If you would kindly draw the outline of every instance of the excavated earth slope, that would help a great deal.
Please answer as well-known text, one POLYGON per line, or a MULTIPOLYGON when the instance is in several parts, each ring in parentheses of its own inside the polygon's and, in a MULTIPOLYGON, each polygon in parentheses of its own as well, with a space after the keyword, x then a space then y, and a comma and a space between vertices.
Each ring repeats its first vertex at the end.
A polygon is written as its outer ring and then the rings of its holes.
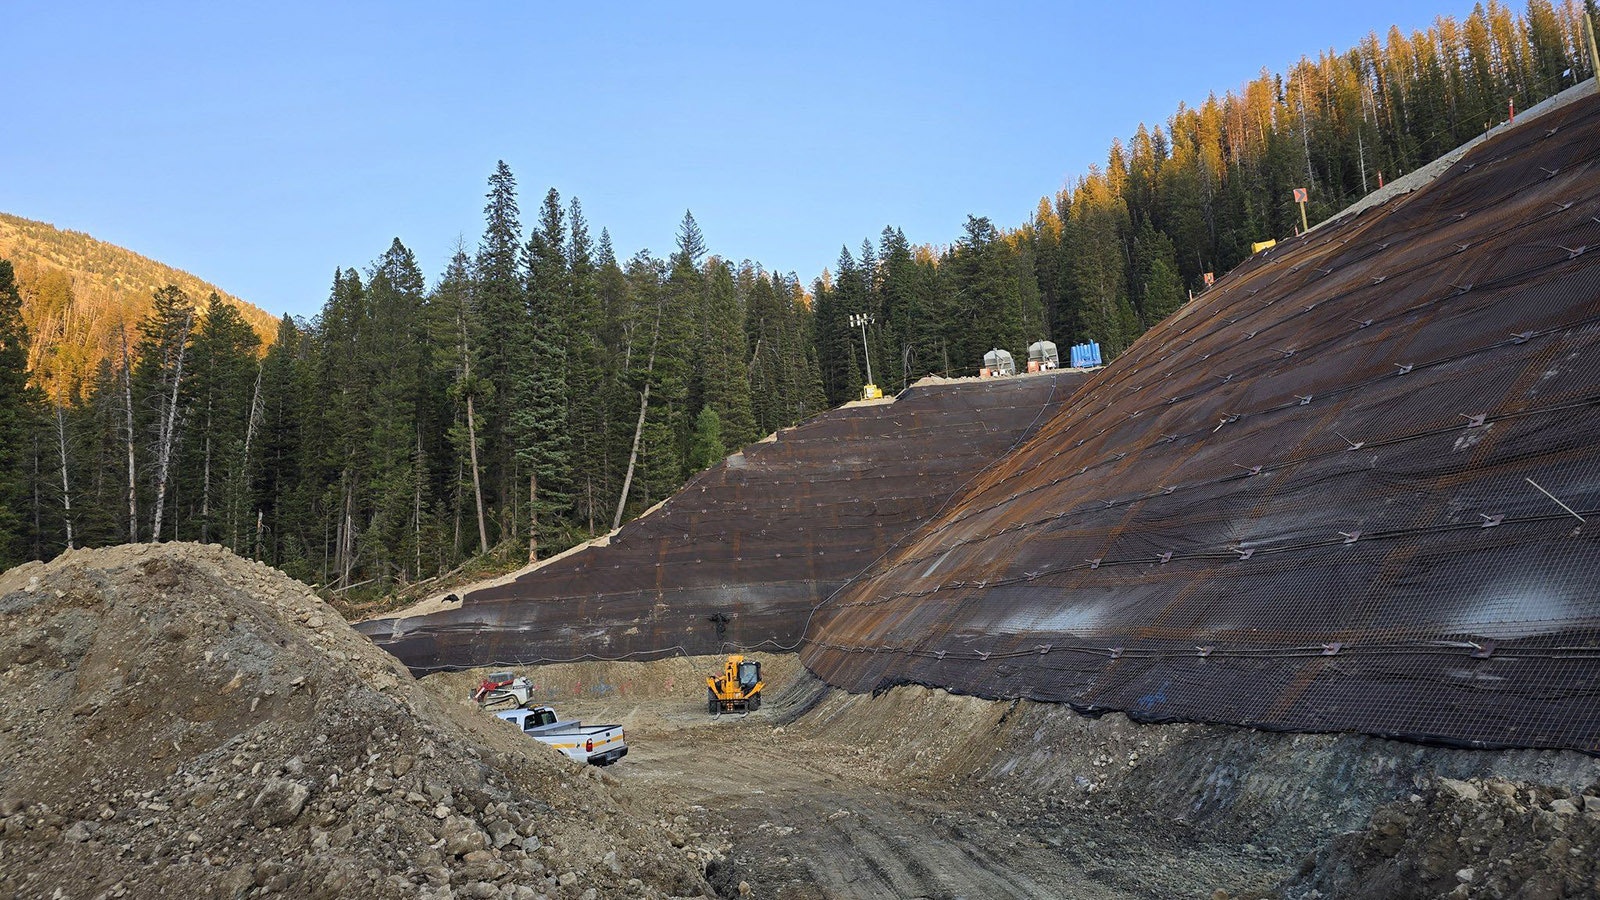
POLYGON ((350 628, 305 586, 276 571, 214 547, 167 543, 70 552, 48 564, 31 563, 0 574, 0 898, 206 896, 513 898, 701 895, 709 890, 700 856, 670 835, 610 777, 570 762, 470 707, 434 699, 388 656, 350 628))
POLYGON ((467 591, 459 607, 427 615, 362 623, 361 630, 416 671, 599 657, 616 658, 716 652, 728 641, 748 647, 793 646, 815 605, 931 517, 973 476, 1011 450, 1061 406, 1086 377, 1081 371, 1064 370, 1025 377, 916 384, 889 403, 848 404, 747 448, 698 476, 663 505, 602 541, 549 560, 509 581, 467 591))
MULTIPOLYGON (((760 654, 768 695, 759 712, 746 716, 707 717, 698 684, 723 661, 718 657, 550 665, 528 670, 540 695, 567 711, 626 724, 634 753, 611 771, 620 782, 665 798, 688 821, 679 827, 725 855, 709 876, 728 897, 745 881, 756 897, 801 900, 908 897, 1134 900, 1227 896, 1236 900, 1338 898, 1544 898, 1597 896, 1600 886, 1600 759, 1571 751, 1486 751, 1427 746, 1366 736, 1268 733, 1226 725, 1136 723, 1121 714, 1084 717, 1063 704, 986 700, 919 686, 899 686, 874 696, 829 689, 786 654, 760 654)), ((449 699, 466 695, 481 672, 430 675, 420 683, 449 699)))
POLYGON ((1589 96, 1479 145, 1430 186, 1256 255, 1093 377, 1024 447, 984 474, 920 533, 823 606, 810 627, 804 663, 832 684, 860 692, 913 682, 991 697, 1023 697, 1126 712, 1142 720, 1231 722, 1273 729, 1368 732, 1475 746, 1564 747, 1600 752, 1600 440, 1600 96, 1589 96))

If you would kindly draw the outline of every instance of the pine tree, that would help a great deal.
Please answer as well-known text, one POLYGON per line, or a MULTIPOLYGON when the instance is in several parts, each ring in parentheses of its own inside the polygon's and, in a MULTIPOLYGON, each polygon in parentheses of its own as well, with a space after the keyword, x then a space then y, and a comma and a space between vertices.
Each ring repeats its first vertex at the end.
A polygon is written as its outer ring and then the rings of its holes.
MULTIPOLYGON (((726 262, 719 259, 710 262, 704 302, 705 312, 703 329, 699 343, 701 364, 699 369, 704 385, 704 407, 714 410, 719 422, 719 435, 729 447, 741 447, 758 437, 751 401, 744 322, 745 310, 739 305, 732 269, 726 262)), ((696 433, 701 429, 697 420, 696 433)))
POLYGON ((814 284, 815 314, 812 325, 814 343, 817 349, 824 392, 830 406, 859 398, 864 379, 860 342, 850 324, 850 316, 865 312, 860 280, 855 260, 847 247, 842 246, 836 272, 830 278, 827 272, 814 284))
POLYGON ((1146 222, 1134 239, 1132 270, 1136 307, 1141 317, 1143 328, 1153 327, 1184 303, 1184 291, 1178 277, 1171 240, 1146 222))
POLYGON ((1527 33, 1530 46, 1529 57, 1529 77, 1540 96, 1555 93, 1574 82, 1562 74, 1572 65, 1567 52, 1565 35, 1551 3, 1547 0, 1528 0, 1527 33))
POLYGON ((285 315, 280 321, 278 331, 262 362, 258 420, 260 449, 252 466, 254 502, 245 519, 238 543, 248 556, 265 560, 302 580, 315 580, 309 535, 322 532, 302 488, 317 452, 306 444, 313 433, 321 434, 306 413, 316 395, 307 338, 292 317, 285 315))
POLYGON ((642 450, 648 495, 658 501, 676 489, 686 475, 686 456, 693 423, 688 409, 696 311, 702 306, 705 287, 700 263, 707 251, 702 234, 691 213, 686 211, 678 232, 678 246, 671 258, 666 283, 657 293, 654 353, 653 389, 642 450))
POLYGON ((0 570, 25 560, 27 554, 26 521, 20 512, 26 507, 27 460, 25 450, 30 442, 40 398, 28 384, 27 364, 29 348, 28 332, 21 316, 21 301, 10 261, 0 260, 0 570))
POLYGON ((166 539, 168 526, 176 528, 176 518, 168 516, 173 476, 186 422, 181 413, 188 402, 192 378, 192 358, 196 313, 190 298, 174 284, 155 291, 151 311, 139 325, 140 335, 134 372, 134 396, 140 404, 151 465, 150 540, 158 542, 166 539))
POLYGON ((183 468, 194 476, 186 493, 190 510, 188 534, 203 542, 224 542, 233 547, 245 505, 248 482, 243 451, 250 420, 258 366, 256 356, 261 340, 236 307, 211 294, 194 340, 193 391, 190 415, 194 432, 186 443, 183 468))
POLYGON ((366 479, 372 470, 366 456, 373 420, 373 382, 366 368, 370 363, 366 345, 372 339, 366 287, 355 270, 336 271, 330 294, 313 332, 311 369, 315 374, 319 403, 305 413, 314 430, 308 433, 307 464, 312 467, 304 473, 303 488, 312 493, 308 498, 320 521, 332 525, 324 530, 319 547, 324 563, 318 580, 344 590, 356 582, 355 573, 361 563, 361 537, 369 524, 364 501, 370 488, 366 479))
POLYGON ((607 504, 608 420, 606 354, 600 337, 605 324, 600 299, 602 268, 608 263, 615 272, 614 254, 609 245, 609 235, 603 233, 603 261, 597 266, 594 249, 579 200, 575 197, 570 200, 568 219, 570 235, 567 247, 571 297, 567 345, 569 408, 568 419, 573 439, 572 491, 578 519, 590 536, 595 535, 597 522, 604 522, 607 504))
POLYGON ((958 331, 951 334, 951 352, 960 359, 962 368, 975 368, 990 349, 1004 349, 1016 354, 1024 350, 1023 301, 1012 260, 1012 250, 987 218, 968 216, 964 236, 949 253, 949 270, 957 307, 958 331))
POLYGON ((530 493, 528 513, 538 532, 529 532, 529 560, 536 559, 539 545, 552 543, 563 526, 571 504, 571 435, 568 423, 567 379, 569 320, 572 308, 571 276, 565 253, 566 227, 558 193, 551 188, 542 206, 539 227, 531 233, 524 255, 527 274, 528 323, 524 353, 511 380, 512 402, 511 425, 518 470, 530 493))
POLYGON ((728 452, 723 440, 720 418, 713 407, 708 406, 702 408, 697 416, 689 453, 689 466, 692 471, 699 472, 722 461, 728 452))
POLYGON ((424 319, 424 278, 411 251, 396 238, 370 271, 362 307, 366 315, 355 347, 359 363, 357 376, 366 386, 364 449, 357 464, 361 487, 356 503, 367 521, 359 554, 365 579, 397 577, 403 582, 418 576, 426 526, 431 526, 430 505, 419 495, 428 462, 419 427, 427 416, 425 392, 432 350, 424 319))
POLYGON ((628 463, 639 404, 639 389, 631 381, 636 345, 640 337, 638 301, 631 291, 629 279, 619 264, 608 231, 603 229, 596 250, 597 271, 593 280, 599 314, 597 337, 602 359, 601 395, 603 426, 599 435, 602 453, 598 466, 598 479, 594 488, 597 528, 602 529, 612 524, 628 463))
POLYGON ((1073 214, 1078 239, 1075 250, 1074 276, 1086 338, 1099 343, 1107 360, 1127 347, 1137 333, 1137 321, 1127 295, 1121 234, 1127 224, 1127 213, 1121 199, 1112 192, 1109 181, 1092 168, 1090 175, 1080 182, 1074 194, 1073 214))
POLYGON ((619 434, 626 449, 613 528, 621 525, 632 503, 635 509, 650 506, 652 481, 668 478, 670 470, 678 464, 674 443, 659 411, 651 418, 651 395, 657 380, 656 369, 666 303, 664 266, 643 250, 630 259, 626 273, 626 291, 615 307, 624 343, 621 353, 624 377, 619 380, 619 434))
POLYGON ((514 489, 509 481, 512 471, 512 447, 508 434, 512 394, 511 383, 517 369, 516 360, 525 345, 527 319, 524 281, 518 263, 521 246, 521 232, 515 178, 502 160, 489 180, 490 188, 485 209, 485 226, 474 267, 476 282, 473 293, 476 305, 474 349, 478 357, 474 367, 487 386, 479 395, 484 423, 483 432, 485 479, 501 508, 509 507, 514 489))

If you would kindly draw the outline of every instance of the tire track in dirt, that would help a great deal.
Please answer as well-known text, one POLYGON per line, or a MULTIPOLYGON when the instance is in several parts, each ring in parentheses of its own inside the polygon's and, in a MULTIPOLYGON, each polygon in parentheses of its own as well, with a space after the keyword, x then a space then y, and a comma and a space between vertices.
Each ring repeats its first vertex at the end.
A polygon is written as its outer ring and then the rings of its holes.
POLYGON ((754 896, 786 898, 1019 898, 1064 897, 1098 900, 1139 896, 1092 883, 1088 875, 1066 863, 1055 849, 1025 840, 982 815, 953 815, 947 798, 934 801, 888 789, 830 746, 778 728, 764 714, 718 720, 668 709, 644 719, 637 710, 629 734, 633 749, 625 764, 609 771, 624 783, 634 785, 669 807, 692 810, 698 833, 719 832, 729 843, 729 887, 745 880, 754 896))

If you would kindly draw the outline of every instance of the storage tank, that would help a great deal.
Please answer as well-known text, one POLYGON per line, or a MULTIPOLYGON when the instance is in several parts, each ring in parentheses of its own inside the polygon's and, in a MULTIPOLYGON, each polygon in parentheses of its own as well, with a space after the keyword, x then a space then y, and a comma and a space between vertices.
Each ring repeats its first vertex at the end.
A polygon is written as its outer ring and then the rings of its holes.
POLYGON ((984 357, 984 368, 988 369, 990 374, 994 376, 1004 376, 1016 374, 1015 362, 1011 354, 1007 350, 995 349, 986 353, 984 357))
POLYGON ((1050 341, 1037 341, 1029 346, 1028 350, 1029 358, 1028 371, 1042 371, 1055 369, 1059 367, 1059 356, 1057 345, 1050 341))

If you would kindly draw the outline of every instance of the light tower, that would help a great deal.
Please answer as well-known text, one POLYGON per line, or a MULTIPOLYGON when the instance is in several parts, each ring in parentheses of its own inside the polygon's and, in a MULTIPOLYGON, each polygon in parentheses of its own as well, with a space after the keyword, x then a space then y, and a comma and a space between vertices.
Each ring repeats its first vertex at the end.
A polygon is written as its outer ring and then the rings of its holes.
POLYGON ((882 392, 875 384, 871 370, 866 328, 869 324, 873 324, 875 320, 871 314, 863 313, 859 314, 851 314, 849 318, 850 326, 861 328, 864 356, 866 365, 867 383, 863 386, 862 395, 862 400, 882 398, 882 392))

